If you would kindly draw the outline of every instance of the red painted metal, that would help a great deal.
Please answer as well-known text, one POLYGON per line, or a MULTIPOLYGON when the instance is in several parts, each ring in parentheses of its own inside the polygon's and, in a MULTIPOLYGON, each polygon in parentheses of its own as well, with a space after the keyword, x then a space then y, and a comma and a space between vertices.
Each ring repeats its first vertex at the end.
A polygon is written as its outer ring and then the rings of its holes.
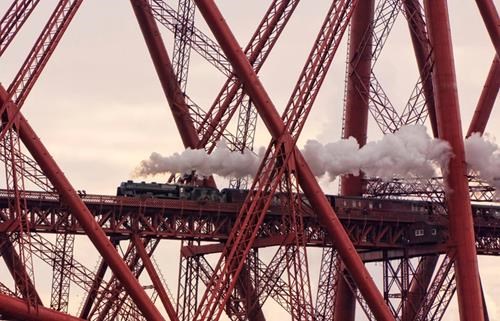
POLYGON ((0 111, 2 116, 9 120, 1 129, 0 136, 1 141, 17 119, 18 114, 27 97, 40 75, 80 6, 83 0, 60 0, 49 19, 29 54, 28 55, 21 68, 8 88, 8 97, 15 102, 14 107, 10 110, 8 115, 3 115, 5 111, 4 106, 0 106, 0 111))
POLYGON ((88 319, 88 317, 91 311, 92 305, 94 304, 97 294, 98 290, 100 286, 103 281, 104 276, 108 267, 105 260, 101 259, 97 270, 95 276, 91 285, 85 300, 80 311, 80 318, 84 319, 88 319))
MULTIPOLYGON (((446 249, 443 239, 435 243, 409 247, 405 233, 423 216, 352 207, 338 210, 343 227, 324 198, 302 156, 293 148, 325 76, 350 15, 350 0, 333 1, 347 13, 334 29, 334 36, 324 33, 332 43, 326 51, 312 52, 289 102, 282 121, 255 75, 293 11, 298 0, 275 0, 256 32, 254 52, 248 57, 251 67, 227 29, 222 28, 217 36, 229 36, 225 51, 230 53, 227 59, 219 46, 192 24, 192 0, 180 0, 178 14, 161 0, 131 0, 143 16, 138 18, 154 61, 163 71, 158 73, 162 82, 171 89, 166 95, 179 104, 181 126, 192 126, 195 130, 178 127, 185 145, 209 147, 222 136, 231 139, 230 146, 236 150, 246 147, 255 117, 249 113, 254 108, 239 86, 243 82, 267 124, 274 137, 256 186, 253 203, 247 202, 242 212, 250 214, 252 233, 240 228, 230 232, 242 204, 204 204, 183 200, 135 200, 101 196, 80 196, 89 209, 80 201, 23 117, 18 111, 58 41, 56 34, 65 29, 77 1, 61 0, 53 16, 42 33, 44 45, 34 44, 39 54, 20 70, 25 74, 13 82, 19 84, 17 95, 24 96, 17 105, 8 101, 8 96, 16 98, 16 89, 1 90, 0 111, 3 122, 0 143, 0 158, 6 159, 8 190, 15 194, 15 199, 0 191, 0 232, 21 234, 20 261, 27 271, 32 271, 29 257, 32 253, 53 267, 58 280, 69 279, 89 294, 84 309, 91 309, 93 296, 109 294, 97 319, 105 321, 119 317, 125 321, 142 317, 135 304, 158 318, 157 312, 136 281, 144 267, 139 252, 121 259, 103 236, 143 238, 157 241, 161 238, 216 241, 220 243, 191 248, 190 269, 186 284, 191 292, 184 308, 195 310, 198 278, 222 297, 213 301, 233 320, 265 320, 260 306, 271 296, 291 314, 292 320, 313 319, 309 285, 305 246, 332 246, 331 234, 342 257, 350 259, 351 272, 361 286, 358 290, 348 272, 338 269, 321 280, 333 284, 340 274, 342 283, 353 292, 371 321, 375 318, 365 304, 370 303, 383 318, 389 318, 383 303, 353 247, 366 251, 360 255, 365 262, 385 260, 386 272, 387 296, 402 296, 403 300, 391 303, 394 318, 412 321, 418 306, 417 321, 424 318, 441 319, 455 291, 454 259, 447 256, 426 296, 422 291, 432 272, 431 265, 419 267, 411 280, 412 267, 408 257, 441 253, 446 249), (225 112, 205 114, 185 93, 187 69, 186 59, 190 46, 238 84, 238 91, 225 112), (98 249, 105 256, 97 275, 70 257, 71 249, 55 246, 38 233, 62 233, 57 236, 65 239, 73 234, 89 234, 98 249), (152 16, 175 32, 178 47, 173 69, 156 27, 148 25, 152 16), (275 188, 289 196, 285 199, 292 207, 291 215, 286 217, 268 204, 275 188), (200 254, 224 252, 229 262, 222 271, 218 265, 214 270, 200 254), (316 214, 297 206, 298 181, 301 185, 324 224, 319 223, 316 214), (256 247, 281 246, 268 267, 257 258, 256 247), (229 133, 225 127, 239 104, 244 114, 236 136, 229 133), (210 120, 209 128, 219 128, 208 134, 208 144, 200 144, 197 131, 204 118, 210 120), (34 161, 19 150, 17 133, 9 128, 19 129, 23 140, 36 157, 34 161), (118 277, 102 283, 108 261, 114 261, 112 269, 118 277), (50 193, 35 193, 24 190, 24 180, 31 182, 50 193), (232 74, 230 63, 240 67, 235 69, 240 79, 232 74), (226 278, 229 283, 219 282, 213 287, 217 277, 226 278), (257 239, 259 226, 265 237, 257 239), (359 291, 369 294, 366 302, 359 291), (47 180, 46 174, 54 182, 55 188, 47 180), (286 272, 287 283, 280 278, 286 272), (50 192, 59 189, 61 196, 50 192), (226 293, 226 284, 233 289, 226 293), (223 240, 230 240, 225 248, 223 240), (398 265, 387 260, 398 260, 398 265), (234 237, 246 238, 234 241, 234 237)), ((428 106, 434 97, 439 108, 445 100, 458 109, 456 94, 445 92, 454 81, 444 80, 451 69, 446 64, 454 61, 447 48, 438 48, 433 53, 444 58, 437 62, 439 75, 433 75, 435 87, 430 87, 431 59, 424 18, 417 0, 380 1, 373 27, 374 47, 371 53, 371 74, 354 69, 357 94, 365 99, 380 128, 385 132, 393 131, 406 123, 420 122, 426 117, 420 97, 425 96, 428 106), (409 111, 401 116, 391 104, 373 72, 373 68, 396 17, 402 7, 408 20, 420 74, 420 79, 406 107, 409 111)), ((445 194, 437 179, 416 186, 408 181, 376 182, 374 196, 407 195, 439 199, 445 194)), ((479 253, 500 254, 497 222, 475 213, 476 243, 464 247, 477 247, 479 253)), ((498 58, 493 63, 471 127, 483 130, 498 91, 498 58)), ((1 22, 0 48, 14 36, 33 8, 21 6, 14 8, 20 14, 14 19, 7 14, 1 22)), ((491 0, 476 0, 494 45, 498 51, 498 15, 491 0)), ((47 310, 36 304, 30 307, 23 302, 25 308, 38 312, 30 317, 36 320, 67 319, 66 315, 47 310)), ((437 14, 429 19, 434 26, 433 40, 446 38, 446 15, 437 14)), ((66 291, 56 283, 52 302, 59 310, 66 307, 66 291)), ((459 223, 454 222, 448 227, 442 217, 433 223, 446 235, 450 231, 455 242, 459 223)), ((461 303, 472 301, 463 295, 465 267, 456 263, 461 303)), ((454 127, 439 137, 459 137, 458 125, 454 127)), ((428 11, 439 10, 442 3, 427 1, 428 11)), ((434 122, 429 108, 434 133, 446 126, 434 122)), ((467 260, 474 261, 476 256, 465 253, 461 263, 467 260)), ((18 319, 25 319, 19 306, 14 312, 18 319)), ((15 0, 15 4, 35 4, 39 2, 15 0)), ((0 283, 0 292, 14 294, 0 283)), ((454 174, 450 181, 467 181, 454 174)), ((474 196, 477 185, 469 179, 474 196)), ((318 304, 332 300, 327 294, 318 304)), ((484 189, 481 195, 492 194, 493 190, 484 189)), ((192 315, 183 314, 182 320, 191 320, 192 315)), ((456 202, 454 209, 465 204, 456 202)), ((21 276, 25 283, 31 277, 21 276)), ((316 50, 324 45, 316 42, 316 50)), ((357 9, 366 16, 367 10, 357 9)), ((365 41, 372 36, 364 33, 365 41)), ((358 52, 363 57, 364 46, 358 52)), ((212 1, 198 0, 210 5, 212 1)), ((31 284, 29 292, 36 293, 31 284)), ((444 47, 447 42, 437 42, 444 47)))
POLYGON ((315 306, 316 310, 316 316, 318 320, 334 320, 337 291, 337 285, 340 278, 342 278, 341 274, 341 263, 337 253, 332 247, 323 249, 320 267, 319 279, 315 306))
POLYGON ((495 48, 497 56, 500 56, 500 29, 498 12, 493 1, 494 0, 476 0, 478 7, 491 39, 492 43, 495 48))
POLYGON ((488 74, 487 78, 477 105, 466 136, 468 137, 477 132, 483 135, 487 124, 500 87, 500 60, 498 54, 494 58, 488 74))
POLYGON ((7 267, 15 282, 16 286, 19 290, 23 298, 33 304, 37 304, 43 306, 43 304, 30 276, 26 270, 26 266, 17 253, 15 248, 8 236, 2 233, 0 236, 0 242, 2 251, 0 253, 7 267))
POLYGON ((132 240, 137 252, 143 263, 150 277, 164 307, 171 321, 179 321, 178 317, 174 307, 171 302, 155 268, 151 261, 150 256, 145 249, 143 241, 136 235, 132 235, 132 240))
POLYGON ((65 272, 69 270, 65 265, 73 260, 73 254, 75 235, 66 233, 56 235, 56 241, 54 249, 54 258, 52 282, 51 299, 50 307, 58 311, 68 312, 70 288, 70 277, 68 273, 65 272))
MULTIPOLYGON (((394 320, 374 283, 333 211, 321 190, 314 176, 299 151, 295 149, 294 153, 301 186, 312 205, 316 208, 331 237, 336 241, 336 247, 353 277, 379 320, 394 320)), ((217 8, 212 1, 197 0, 197 5, 208 24, 233 66, 236 73, 240 78, 256 106, 263 120, 273 137, 283 139, 289 147, 294 146, 292 137, 287 133, 284 125, 269 97, 252 68, 217 8)))
POLYGON ((24 301, 4 294, 0 294, 0 313, 2 314, 18 320, 33 321, 84 321, 84 320, 67 314, 39 306, 35 309, 26 304, 24 301))
POLYGON ((438 261, 439 256, 437 255, 428 256, 422 257, 413 277, 408 287, 407 298, 407 308, 401 313, 401 321, 410 321, 414 320, 415 316, 423 302, 433 274, 438 261))
POLYGON ((462 132, 458 98, 447 4, 446 0, 424 0, 430 38, 433 47, 434 59, 435 63, 433 75, 433 85, 435 89, 435 97, 438 131, 441 139, 448 140, 455 156, 450 159, 445 180, 450 189, 446 196, 449 214, 450 234, 450 247, 456 249, 455 269, 457 278, 458 302, 461 320, 484 320, 482 305, 480 284, 475 245, 475 239, 467 180, 467 170, 465 160, 463 136, 462 132))
POLYGON ((180 88, 169 57, 152 13, 151 9, 146 0, 131 0, 132 6, 148 48, 161 84, 171 110, 178 129, 181 134, 181 138, 185 147, 196 148, 199 140, 192 120, 189 113, 189 109, 186 103, 184 94, 180 88))
POLYGON ((180 23, 176 26, 174 34, 174 43, 172 63, 174 72, 177 76, 177 80, 180 88, 185 94, 187 83, 191 51, 190 44, 194 28, 195 8, 194 0, 180 0, 178 3, 178 10, 177 10, 180 23))
POLYGON ((430 122, 434 137, 438 137, 433 90, 431 73, 432 71, 432 60, 430 44, 427 33, 425 21, 423 15, 423 9, 418 0, 404 0, 403 2, 405 13, 410 31, 411 38, 422 84, 424 94, 430 122))
MULTIPOLYGON (((85 230, 90 239, 123 284, 135 301, 137 305, 146 317, 158 320, 162 320, 161 315, 147 296, 144 290, 133 276, 116 251, 113 246, 104 233, 96 223, 92 215, 53 159, 34 131, 23 116, 19 113, 19 133, 22 141, 65 201, 68 207, 72 209, 73 214, 85 230)), ((3 106, 8 100, 7 92, 0 86, 0 102, 3 106)))
POLYGON ((15 0, 7 10, 5 14, 0 22, 0 57, 1 57, 18 32, 36 7, 40 0, 15 0))
MULTIPOLYGON (((299 2, 298 0, 276 0, 271 3, 264 17, 257 28, 246 48, 245 52, 256 73, 259 72, 265 61, 299 2)), ((244 93, 241 82, 235 75, 231 75, 223 86, 205 117, 198 130, 201 136, 200 147, 208 144, 207 150, 212 151, 216 143, 227 126, 237 108, 242 102, 244 98, 244 93)))
MULTIPOLYGON (((373 30, 374 0, 368 1, 361 1, 354 11, 351 22, 349 49, 349 56, 347 90, 346 101, 344 111, 343 138, 354 137, 360 146, 366 145, 367 137, 368 111, 368 104, 370 92, 367 90, 362 91, 357 88, 369 88, 370 84, 372 51, 372 38, 373 30)), ((354 295, 347 284, 345 279, 341 277, 337 284, 334 320, 355 320, 355 299, 354 295)), ((362 175, 355 176, 351 175, 345 175, 341 177, 341 191, 342 195, 354 196, 361 196, 363 192, 362 175)), ((342 264, 339 268, 344 268, 342 264)))

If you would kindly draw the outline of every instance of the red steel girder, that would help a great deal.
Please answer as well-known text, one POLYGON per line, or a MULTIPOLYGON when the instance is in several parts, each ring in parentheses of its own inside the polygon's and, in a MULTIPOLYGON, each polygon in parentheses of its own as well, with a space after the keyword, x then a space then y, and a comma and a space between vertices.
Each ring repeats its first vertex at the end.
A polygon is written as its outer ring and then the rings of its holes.
POLYGON ((422 257, 410 282, 407 295, 407 308, 402 312, 401 321, 413 321, 420 307, 423 303, 428 287, 431 282, 434 271, 439 258, 438 254, 429 256, 422 257))
MULTIPOLYGON (((298 177, 301 186, 312 205, 317 211, 330 235, 335 242, 338 251, 373 311, 379 320, 394 320, 383 299, 353 246, 346 233, 328 202, 302 155, 294 145, 294 139, 288 131, 266 92, 224 20, 213 1, 196 0, 198 7, 221 46, 231 62, 236 73, 242 81, 248 93, 254 102, 264 122, 274 138, 283 140, 286 152, 293 153, 297 164, 298 177)), ((301 128, 302 123, 297 127, 301 128)))
MULTIPOLYGON (((195 26, 193 26, 192 32, 192 36, 190 40, 190 47, 204 58, 221 72, 228 77, 232 74, 231 67, 219 46, 219 45, 195 26)), ((179 17, 179 13, 163 0, 147 0, 153 12, 155 19, 173 33, 175 33, 178 25, 182 23, 179 17)))
POLYGON ((432 70, 432 60, 430 44, 427 33, 426 24, 423 15, 423 9, 418 0, 403 0, 404 11, 410 31, 411 38, 417 63, 419 69, 420 79, 423 93, 425 97, 429 118, 434 137, 438 137, 435 109, 434 97, 431 74, 432 70))
POLYGON ((53 276, 52 281, 51 300, 50 307, 58 311, 67 312, 69 303, 70 283, 70 277, 67 272, 68 268, 64 266, 73 260, 73 253, 75 237, 74 234, 65 233, 56 235, 56 242, 53 250, 56 255, 54 255, 53 276))
POLYGON ((335 250, 331 247, 325 247, 322 252, 322 256, 320 266, 319 280, 318 284, 315 308, 316 310, 316 317, 318 321, 334 321, 337 290, 337 285, 341 276, 340 267, 341 263, 335 250))
MULTIPOLYGON (((71 185, 59 167, 53 159, 34 131, 23 116, 19 113, 19 121, 18 128, 21 139, 30 152, 71 210, 74 217, 78 220, 97 249, 123 284, 145 317, 159 320, 163 319, 160 314, 138 282, 115 250, 103 231, 96 222, 88 209, 71 185)), ((3 105, 8 102, 8 94, 0 85, 0 104, 3 105)))
MULTIPOLYGON (((99 291, 96 302, 90 314, 89 318, 98 321, 112 320, 118 316, 122 311, 123 305, 127 302, 128 296, 127 292, 123 291, 123 287, 118 278, 113 274, 110 279, 107 281, 103 291, 99 291)), ((136 279, 138 280, 144 269, 144 265, 140 259, 136 248, 132 242, 127 245, 127 249, 123 256, 123 259, 136 279)), ((140 240, 146 245, 149 255, 153 252, 159 242, 158 239, 145 238, 140 240)))
POLYGON ((80 318, 87 319, 91 311, 92 306, 97 296, 98 289, 103 281, 104 276, 108 267, 105 260, 101 259, 96 272, 92 285, 89 289, 86 296, 85 300, 83 303, 80 313, 80 318))
POLYGON ((9 271, 14 279, 16 286, 21 293, 23 298, 36 305, 44 306, 32 280, 16 250, 12 242, 7 234, 2 233, 0 236, 0 253, 2 256, 9 271))
MULTIPOLYGON (((245 53, 257 74, 260 70, 269 54, 300 0, 274 0, 270 6, 245 49, 245 53)), ((206 115, 198 129, 201 139, 199 148, 204 147, 209 151, 212 151, 216 143, 227 126, 238 106, 242 103, 245 94, 242 88, 241 82, 233 73, 226 81, 206 115)))
POLYGON ((498 55, 495 55, 482 91, 472 119, 467 132, 467 137, 469 137, 476 132, 483 134, 487 124, 500 87, 500 60, 498 55))
MULTIPOLYGON (((182 241, 181 244, 179 268, 177 296, 177 303, 176 310, 180 321, 192 321, 195 313, 198 299, 198 289, 200 268, 196 261, 199 260, 199 256, 188 256, 184 255, 184 248, 186 243, 188 248, 194 246, 194 241, 182 241)), ((199 242, 197 242, 198 246, 199 242)))
POLYGON ((39 306, 36 309, 27 305, 25 301, 0 293, 0 312, 2 315, 10 317, 18 320, 31 321, 43 321, 47 320, 56 321, 83 321, 85 320, 75 317, 71 316, 67 314, 50 309, 39 306))
MULTIPOLYGON (((369 88, 371 79, 372 67, 372 47, 374 4, 374 0, 361 1, 355 9, 351 21, 349 48, 348 78, 346 86, 347 90, 344 112, 343 134, 343 138, 354 137, 360 146, 365 145, 367 140, 367 133, 369 100, 370 92, 367 90, 358 90, 358 88, 369 88)), ((340 277, 337 284, 335 302, 334 300, 335 308, 334 320, 354 320, 355 316, 355 299, 354 295, 343 277, 340 277)), ((361 196, 363 192, 362 175, 345 175, 341 177, 341 194, 351 196, 361 196)), ((337 273, 344 274, 339 270, 344 268, 342 263, 337 273)))
POLYGON ((154 266, 151 261, 150 256, 147 252, 143 242, 137 235, 132 235, 132 241, 140 258, 142 261, 150 277, 164 307, 171 321, 179 321, 178 317, 173 305, 168 296, 166 291, 154 266))
POLYGON ((453 270, 454 261, 455 259, 453 250, 445 254, 440 266, 425 296, 422 301, 422 303, 414 319, 415 321, 434 320, 441 320, 444 313, 451 300, 456 288, 455 277, 455 273, 453 270))
POLYGON ((151 9, 146 0, 131 0, 132 6, 148 48, 161 84, 170 107, 175 121, 185 147, 196 148, 199 140, 185 100, 185 96, 180 87, 175 74, 169 57, 152 13, 151 9))
POLYGON ((427 18, 430 38, 433 49, 434 61, 433 84, 435 91, 435 100, 439 138, 446 140, 450 143, 454 156, 450 159, 448 168, 443 170, 448 173, 445 180, 450 189, 446 195, 446 201, 448 206, 449 218, 450 246, 456 250, 455 270, 457 279, 458 303, 461 320, 484 320, 478 267, 475 244, 475 239, 467 180, 467 170, 465 160, 464 143, 461 124, 452 45, 447 4, 446 0, 425 0, 424 4, 427 18))
POLYGON ((25 22, 29 17, 39 2, 39 0, 15 0, 7 10, 5 14, 0 22, 0 58, 25 22))
MULTIPOLYGON (((68 26, 72 20, 83 0, 60 0, 22 66, 7 90, 9 99, 13 100, 15 103, 8 112, 5 105, 0 106, 0 115, 9 121, 1 127, 0 140, 4 137, 15 121, 17 121, 18 114, 28 95, 59 42, 68 26)), ((2 98, 2 101, 8 101, 2 98)))
POLYGON ((177 80, 182 91, 186 93, 186 89, 188 74, 191 50, 191 46, 190 44, 194 27, 195 5, 193 0, 178 0, 178 19, 181 21, 177 25, 174 32, 174 41, 173 58, 172 60, 174 72, 177 76, 177 80))
POLYGON ((500 21, 497 10, 493 1, 494 0, 476 0, 478 7, 491 39, 492 43, 495 48, 497 56, 500 56, 500 27, 499 23, 500 21))

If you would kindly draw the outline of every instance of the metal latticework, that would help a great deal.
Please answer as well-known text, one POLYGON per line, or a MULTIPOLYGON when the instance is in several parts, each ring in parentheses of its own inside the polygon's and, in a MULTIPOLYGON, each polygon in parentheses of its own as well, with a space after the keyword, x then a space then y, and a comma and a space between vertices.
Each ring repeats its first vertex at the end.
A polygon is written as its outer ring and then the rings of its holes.
MULTIPOLYGON (((0 88, 0 161, 5 169, 0 180, 0 252, 6 271, 0 278, 0 318, 8 320, 87 320, 260 321, 276 319, 331 321, 353 321, 361 309, 366 320, 403 321, 442 320, 456 292, 461 320, 488 320, 480 279, 477 255, 500 256, 500 212, 497 190, 475 172, 466 168, 448 4, 446 0, 333 0, 325 6, 315 39, 298 39, 294 33, 295 16, 307 15, 299 30, 309 30, 304 23, 321 4, 302 3, 298 0, 270 0, 266 10, 245 13, 245 20, 261 14, 253 33, 232 28, 230 5, 207 0, 129 0, 165 97, 184 147, 212 153, 222 139, 233 153, 253 153, 258 117, 272 137, 255 177, 229 178, 228 190, 214 177, 186 179, 168 184, 138 183, 170 190, 169 194, 153 190, 116 196, 94 195, 75 189, 23 114, 32 92, 50 59, 68 59, 63 55, 53 56, 84 1, 80 0, 56 0, 44 23, 31 22, 42 17, 43 0, 10 0, 0 20, 0 62, 14 66, 6 52, 25 59, 0 88), (369 142, 368 117, 385 134, 393 133, 407 125, 429 125, 435 138, 447 141, 454 155, 441 171, 443 177, 421 178, 342 176, 339 195, 325 195, 305 157, 296 145, 326 83, 341 43, 348 43, 344 93, 343 104, 342 138, 354 137, 360 146, 369 142), (401 15, 416 62, 415 75, 397 81, 414 80, 407 101, 397 103, 381 70, 388 67, 383 55, 398 55, 388 39, 400 25, 397 18, 401 15), (269 80, 279 84, 288 71, 270 66, 280 60, 301 66, 281 116, 275 93, 268 92, 269 80), (221 87, 206 91, 192 80, 198 76, 192 69, 198 67, 205 77, 213 72, 221 87), (179 263, 166 255, 159 244, 164 239, 180 247, 179 263), (290 61, 303 43, 313 43, 309 52, 301 62, 290 61), (25 35, 40 25, 41 31, 29 48, 16 44, 30 38, 25 35), (177 280, 176 291, 173 296, 166 280, 177 280), (86 266, 89 261, 98 262, 94 270, 86 266), (50 269, 53 278, 40 280, 50 269), (312 247, 321 249, 321 261, 318 257, 312 247), (236 38, 249 39, 243 47, 236 38), (76 255, 85 248, 84 259, 76 255), (198 98, 200 92, 213 96, 198 98), (84 247, 78 242, 87 237, 84 247)), ((498 93, 500 79, 498 13, 493 0, 475 1, 495 51, 467 136, 474 132, 483 134, 498 93)))

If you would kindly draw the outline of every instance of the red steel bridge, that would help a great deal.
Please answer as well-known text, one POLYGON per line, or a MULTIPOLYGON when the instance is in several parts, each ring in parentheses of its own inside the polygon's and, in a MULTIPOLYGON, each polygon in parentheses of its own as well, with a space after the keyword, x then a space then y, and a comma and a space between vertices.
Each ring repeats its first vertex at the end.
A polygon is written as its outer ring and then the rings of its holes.
MULTIPOLYGON (((460 320, 489 320, 479 273, 477 255, 500 255, 500 207, 495 201, 495 189, 466 169, 463 137, 484 131, 499 89, 500 71, 498 56, 500 46, 498 13, 492 0, 475 0, 496 54, 466 134, 462 132, 447 0, 332 0, 300 75, 281 116, 258 75, 297 7, 300 0, 266 0, 268 8, 247 45, 238 43, 214 0, 180 0, 174 4, 163 0, 130 0, 184 147, 212 151, 219 140, 224 138, 235 152, 253 149, 256 121, 259 116, 272 138, 255 179, 230 179, 230 187, 249 190, 244 202, 204 202, 193 200, 122 197, 78 194, 20 110, 84 0, 60 0, 9 86, 0 85, 0 158, 6 169, 0 192, 0 254, 10 274, 0 276, 0 316, 7 320, 273 320, 264 307, 272 301, 295 320, 441 320, 456 292, 460 320), (383 180, 362 176, 343 175, 335 202, 325 195, 296 144, 342 40, 348 43, 348 59, 346 64, 342 137, 355 137, 360 145, 367 144, 367 126, 370 115, 383 133, 391 133, 408 124, 429 124, 435 137, 448 141, 454 151, 444 178, 383 180), (419 78, 406 104, 401 108, 392 104, 373 70, 397 16, 404 16, 417 64, 419 78), (186 90, 191 52, 195 52, 227 78, 210 106, 199 106, 186 90), (178 274, 175 298, 169 291, 154 256, 161 240, 181 240, 178 273, 168 269, 168 274, 178 274), (100 255, 100 262, 94 270, 72 256, 80 237, 86 235, 100 255), (42 260, 52 273, 50 302, 43 300, 34 276, 42 260), (84 293, 78 312, 68 308, 75 287, 84 293), (159 30, 173 33, 173 50, 167 50, 159 30), (195 11, 202 16, 212 33, 194 25, 195 11), (366 268, 370 261, 382 264, 381 276, 366 268), (317 263, 307 251, 319 247, 323 253, 317 263), (309 269, 319 265, 319 280, 313 280, 309 269), (237 130, 229 129, 233 119, 237 130)), ((0 20, 0 60, 38 5, 40 0, 13 0, 0 20)))

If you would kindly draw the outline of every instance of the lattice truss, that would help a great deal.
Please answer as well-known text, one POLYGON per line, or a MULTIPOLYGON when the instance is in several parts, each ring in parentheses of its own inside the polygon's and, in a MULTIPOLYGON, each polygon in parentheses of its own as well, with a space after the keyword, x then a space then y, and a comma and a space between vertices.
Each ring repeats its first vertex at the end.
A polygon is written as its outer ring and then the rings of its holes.
MULTIPOLYGON (((211 153, 222 138, 234 152, 253 151, 257 120, 261 118, 271 138, 255 179, 231 178, 229 187, 248 190, 245 201, 235 205, 125 198, 76 192, 20 110, 84 0, 59 0, 14 79, 0 79, 0 159, 5 168, 0 193, 0 253, 9 275, 0 276, 0 316, 7 320, 242 320, 261 321, 274 319, 265 308, 280 309, 292 320, 355 320, 355 315, 372 320, 441 320, 456 291, 462 320, 488 320, 478 270, 476 254, 500 255, 500 218, 492 213, 499 208, 471 212, 470 200, 494 202, 495 189, 472 173, 465 178, 455 76, 446 0, 331 0, 324 18, 282 115, 257 76, 302 5, 299 0, 267 0, 268 7, 247 44, 238 43, 213 0, 129 0, 135 15, 184 146, 211 153), (326 198, 296 144, 334 60, 342 43, 347 44, 343 109, 342 137, 355 137, 361 145, 366 144, 369 114, 383 133, 391 133, 408 124, 428 124, 435 136, 449 141, 456 156, 450 162, 447 178, 382 180, 375 177, 342 176, 339 193, 352 198, 343 207, 326 198), (374 68, 398 18, 405 20, 417 63, 418 78, 405 104, 392 104, 374 68), (189 73, 191 56, 197 54, 226 78, 211 105, 202 106, 190 92, 189 73), (382 199, 419 200, 428 201, 426 211, 410 215, 372 206, 382 199), (154 256, 161 240, 181 240, 178 269, 164 266, 154 256), (83 237, 88 238, 100 255, 96 267, 90 267, 74 258, 73 251, 83 237), (431 234, 439 236, 426 243, 413 244, 408 234, 428 229, 423 222, 432 222, 431 234), (44 296, 35 275, 38 268, 52 271, 50 295, 44 296), (366 266, 374 261, 379 272, 371 275, 366 266), (167 48, 161 35, 173 38, 173 48, 167 48), (162 270, 171 280, 177 275, 177 284, 167 285, 162 270), (319 269, 319 280, 311 271, 319 269), (203 19, 210 30, 199 25, 203 19)), ((476 132, 483 133, 496 98, 500 81, 498 13, 492 0, 477 0, 477 5, 496 52, 467 135, 476 132)), ((0 19, 0 60, 27 21, 40 4, 39 0, 12 0, 0 19)), ((212 178, 207 182, 216 187, 212 178)))

